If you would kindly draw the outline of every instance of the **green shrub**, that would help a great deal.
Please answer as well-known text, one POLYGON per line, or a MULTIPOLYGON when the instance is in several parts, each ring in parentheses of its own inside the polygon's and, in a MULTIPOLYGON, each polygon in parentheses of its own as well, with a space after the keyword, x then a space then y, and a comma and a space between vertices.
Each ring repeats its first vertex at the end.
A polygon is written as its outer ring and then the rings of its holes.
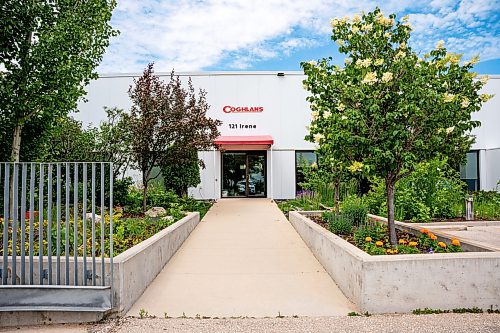
POLYGON ((362 198, 355 196, 348 196, 342 204, 342 210, 341 208, 342 215, 348 218, 354 226, 358 227, 365 224, 367 217, 368 209, 367 205, 363 202, 362 198))
POLYGON ((365 238, 370 237, 373 243, 379 240, 385 243, 387 242, 387 226, 380 223, 376 222, 374 223, 366 224, 357 228, 354 234, 354 240, 357 246, 363 248, 367 242, 365 238))
MULTIPOLYGON (((395 219, 402 220, 421 221, 425 222, 429 221, 433 218, 450 218, 462 216, 463 210, 463 200, 465 193, 465 184, 460 180, 457 172, 448 166, 446 160, 433 160, 433 161, 422 163, 418 165, 413 173, 402 179, 396 184, 395 199, 395 219)), ((381 179, 373 179, 371 190, 364 198, 370 212, 378 215, 387 216, 386 203, 386 190, 384 181, 381 179)))
POLYGON ((353 228, 352 220, 346 216, 340 214, 336 214, 333 212, 324 212, 323 215, 323 219, 327 221, 331 232, 336 234, 343 235, 347 235, 351 233, 353 228))
POLYGON ((474 205, 474 212, 476 218, 485 219, 500 219, 500 193, 493 191, 480 191, 473 193, 474 205))

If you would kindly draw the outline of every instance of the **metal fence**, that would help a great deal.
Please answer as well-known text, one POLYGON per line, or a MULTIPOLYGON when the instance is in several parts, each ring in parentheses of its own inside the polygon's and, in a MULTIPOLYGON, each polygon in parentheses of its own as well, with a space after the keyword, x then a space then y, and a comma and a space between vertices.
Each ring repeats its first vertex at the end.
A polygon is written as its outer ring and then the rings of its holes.
POLYGON ((1 271, 1 285, 26 285, 111 286, 113 277, 113 169, 112 163, 98 162, 66 162, 62 163, 0 163, 0 187, 4 188, 0 195, 1 219, 0 256, 2 260, 1 271))

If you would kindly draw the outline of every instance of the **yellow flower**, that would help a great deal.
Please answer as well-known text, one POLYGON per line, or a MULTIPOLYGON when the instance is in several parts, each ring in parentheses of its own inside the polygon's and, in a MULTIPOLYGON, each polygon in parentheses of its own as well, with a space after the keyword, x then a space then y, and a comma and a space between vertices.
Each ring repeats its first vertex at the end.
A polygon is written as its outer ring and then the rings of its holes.
POLYGON ((440 246, 442 248, 446 248, 446 244, 443 242, 438 242, 438 246, 440 246))
POLYGON ((399 239, 398 243, 401 244, 405 244, 408 242, 404 239, 399 239))
POLYGON ((439 40, 436 45, 436 49, 442 49, 444 45, 444 40, 439 40))
POLYGON ((403 22, 407 22, 409 19, 409 15, 407 15, 403 17, 402 20, 403 22))
POLYGON ((323 139, 326 137, 323 134, 317 133, 313 135, 314 140, 317 144, 318 143, 323 139))
POLYGON ((487 83, 489 79, 489 76, 487 75, 485 75, 481 77, 480 81, 483 85, 487 83))
POLYGON ((437 240, 437 236, 433 235, 435 234, 429 233, 429 237, 433 240, 437 240))
POLYGON ((471 64, 477 64, 479 61, 479 56, 477 55, 473 57, 470 61, 471 64))
POLYGON ((383 245, 383 242, 382 241, 378 241, 374 244, 379 247, 383 245))
POLYGON ((353 17, 352 21, 355 23, 357 23, 361 21, 361 19, 359 15, 357 14, 356 13, 353 17))
POLYGON ((391 37, 391 33, 390 32, 386 32, 385 34, 384 32, 384 37, 386 38, 390 38, 391 37))
POLYGON ((383 64, 384 63, 384 59, 380 58, 381 59, 376 59, 374 63, 374 65, 379 66, 383 64))
POLYGON ((382 82, 385 82, 386 83, 392 80, 393 78, 393 73, 389 72, 387 72, 383 74, 382 78, 382 82))
POLYGON ((454 94, 446 93, 443 96, 443 100, 445 103, 452 102, 454 100, 455 96, 454 94))
POLYGON ((324 111, 323 116, 324 119, 326 119, 330 117, 331 116, 331 112, 329 111, 324 111))
POLYGON ((361 26, 361 30, 363 31, 367 31, 368 32, 372 30, 373 28, 373 24, 365 24, 361 26))
POLYGON ((456 246, 460 246, 461 244, 459 240, 457 239, 452 239, 451 244, 452 242, 452 245, 456 246))
POLYGON ((313 60, 309 61, 308 60, 308 64, 313 65, 311 66, 316 66, 317 64, 317 62, 313 60))
POLYGON ((339 40, 336 41, 336 43, 340 46, 344 46, 345 42, 344 41, 339 39, 339 40))
POLYGON ((332 19, 331 22, 332 27, 335 27, 339 25, 340 21, 336 18, 334 19, 332 19))
POLYGON ((362 171, 363 167, 364 167, 363 163, 356 161, 354 161, 351 166, 350 165, 347 169, 351 172, 353 173, 357 172, 362 171))
POLYGON ((372 238, 370 237, 366 237, 365 240, 367 242, 371 242, 372 240, 372 238))
POLYGON ((309 166, 313 169, 317 169, 318 167, 317 163, 315 162, 314 162, 309 166))
POLYGON ((448 134, 452 133, 455 127, 453 126, 451 127, 450 127, 446 129, 446 133, 448 134))
POLYGON ((470 104, 470 102, 468 98, 464 97, 461 103, 461 107, 463 108, 467 108, 470 104))
POLYGON ((410 241, 408 245, 411 247, 415 247, 419 244, 416 242, 412 241, 411 243, 410 241))
POLYGON ((490 94, 481 94, 480 97, 483 102, 486 102, 491 99, 494 95, 490 94))
POLYGON ((335 108, 340 111, 346 110, 345 109, 345 105, 342 103, 341 103, 335 108))
POLYGON ((311 115, 313 121, 317 119, 319 115, 319 111, 313 111, 312 110, 311 115))
POLYGON ((362 79, 362 83, 370 85, 372 85, 378 81, 375 72, 368 72, 365 76, 363 80, 362 79))
POLYGON ((352 26, 352 32, 355 33, 359 32, 359 27, 357 26, 352 26))
POLYGON ((370 66, 372 62, 371 59, 359 59, 356 61, 356 65, 360 67, 364 67, 366 68, 370 66))
POLYGON ((395 55, 395 59, 404 58, 406 55, 406 53, 402 51, 400 51, 395 55))

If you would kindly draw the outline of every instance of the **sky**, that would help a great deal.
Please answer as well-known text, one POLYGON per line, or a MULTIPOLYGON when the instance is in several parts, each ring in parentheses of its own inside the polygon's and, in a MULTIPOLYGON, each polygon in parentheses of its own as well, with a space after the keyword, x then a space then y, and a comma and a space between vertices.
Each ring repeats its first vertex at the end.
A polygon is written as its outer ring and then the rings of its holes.
POLYGON ((300 70, 300 62, 319 59, 331 56, 337 64, 342 64, 345 56, 338 53, 336 44, 331 41, 331 18, 351 16, 362 11, 371 11, 378 5, 385 14, 395 13, 399 19, 408 14, 413 28, 410 43, 415 51, 424 53, 434 47, 438 40, 444 40, 448 51, 464 54, 466 60, 479 53, 481 61, 476 67, 476 72, 488 74, 500 74, 500 0, 391 0, 383 1, 361 0, 119 0, 111 21, 112 26, 120 31, 120 35, 112 39, 98 71, 100 73, 140 73, 149 62, 155 62, 156 72, 214 71, 300 70))

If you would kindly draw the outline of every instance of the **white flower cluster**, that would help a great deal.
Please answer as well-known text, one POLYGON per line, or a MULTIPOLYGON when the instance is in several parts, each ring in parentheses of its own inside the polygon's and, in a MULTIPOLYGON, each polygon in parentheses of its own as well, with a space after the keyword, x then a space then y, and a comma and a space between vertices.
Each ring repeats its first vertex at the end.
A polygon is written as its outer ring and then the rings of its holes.
POLYGON ((392 26, 394 23, 394 19, 388 17, 384 17, 383 13, 381 12, 377 14, 377 22, 382 25, 385 26, 392 26))
POLYGON ((370 66, 372 64, 372 60, 370 59, 359 59, 356 61, 356 65, 359 67, 363 67, 366 68, 370 66))
POLYGON ((337 110, 342 112, 343 111, 345 110, 345 105, 342 103, 340 103, 336 108, 337 110))
POLYGON ((325 138, 325 136, 323 134, 317 133, 313 135, 314 140, 316 143, 320 143, 321 140, 325 138))
POLYGON ((370 85, 372 85, 376 83, 378 81, 377 76, 375 72, 368 72, 365 76, 362 81, 362 83, 370 85))
POLYGON ((393 78, 393 73, 389 72, 385 72, 387 73, 383 73, 382 78, 382 82, 386 83, 392 80, 393 78))
POLYGON ((452 102, 455 98, 455 95, 450 93, 445 93, 443 96, 443 101, 446 103, 452 102))

